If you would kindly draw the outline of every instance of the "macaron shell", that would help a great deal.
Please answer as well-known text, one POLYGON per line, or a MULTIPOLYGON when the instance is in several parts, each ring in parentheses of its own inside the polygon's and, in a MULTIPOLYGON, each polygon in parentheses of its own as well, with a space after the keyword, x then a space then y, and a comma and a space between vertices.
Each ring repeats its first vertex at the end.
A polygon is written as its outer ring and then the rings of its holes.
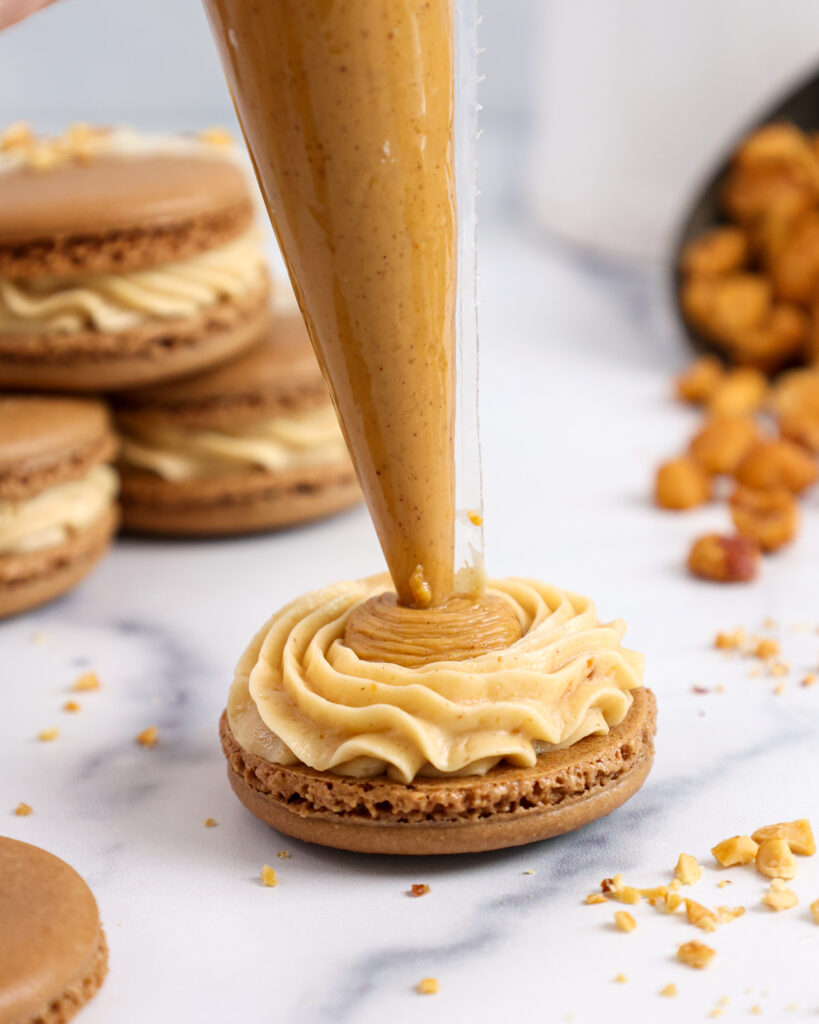
POLYGON ((275 315, 259 343, 247 349, 236 358, 211 369, 187 377, 132 391, 120 397, 117 403, 117 418, 125 427, 149 420, 187 426, 217 429, 246 421, 279 415, 289 415, 312 408, 328 400, 327 391, 301 315, 295 311, 275 315))
POLYGON ((59 544, 46 548, 28 552, 0 555, 0 619, 12 616, 46 604, 71 590, 92 571, 108 549, 119 524, 119 509, 112 504, 109 510, 93 524, 59 544))
POLYGON ((264 334, 270 319, 268 284, 240 298, 221 301, 194 317, 152 321, 124 332, 114 333, 91 331, 41 333, 37 335, 0 335, 0 379, 6 387, 47 391, 92 392, 130 389, 196 372, 229 359, 255 343, 264 334))
POLYGON ((308 842, 356 852, 407 855, 422 855, 479 852, 521 845, 572 831, 612 812, 633 795, 645 781, 653 762, 657 704, 650 689, 633 690, 634 702, 625 719, 605 736, 589 736, 569 748, 540 755, 532 768, 496 767, 484 776, 460 777, 446 780, 417 778, 408 787, 385 776, 358 780, 300 766, 272 765, 242 749, 233 736, 224 712, 220 724, 222 747, 228 763, 228 779, 236 795, 255 816, 283 833, 308 842))
POLYGON ((93 272, 122 271, 185 258, 224 243, 244 231, 254 215, 245 175, 232 160, 218 157, 156 154, 147 156, 99 156, 83 161, 69 161, 45 170, 22 166, 0 172, 0 276, 20 278, 93 272))
POLYGON ((97 977, 99 987, 105 972, 105 959, 100 963, 101 955, 106 953, 96 902, 85 882, 68 864, 41 848, 0 836, 0 1024, 25 1024, 41 1015, 55 1019, 52 1009, 72 988, 78 995, 97 977))
POLYGON ((185 537, 213 537, 262 532, 308 522, 337 513, 360 502, 362 497, 351 463, 338 465, 312 466, 276 473, 259 470, 210 480, 172 483, 148 473, 123 471, 121 496, 123 525, 126 529, 155 535, 185 537))

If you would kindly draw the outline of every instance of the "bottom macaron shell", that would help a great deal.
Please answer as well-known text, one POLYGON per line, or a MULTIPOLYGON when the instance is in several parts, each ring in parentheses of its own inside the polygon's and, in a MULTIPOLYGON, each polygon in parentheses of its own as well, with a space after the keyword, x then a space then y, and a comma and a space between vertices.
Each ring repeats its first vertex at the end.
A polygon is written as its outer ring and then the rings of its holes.
POLYGON ((167 536, 190 537, 223 536, 259 532, 295 525, 331 515, 360 502, 361 495, 351 463, 336 465, 308 467, 278 473, 257 471, 202 481, 170 482, 148 473, 122 470, 121 499, 124 527, 133 531, 167 536))
POLYGON ((259 339, 270 321, 267 286, 245 297, 218 303, 211 309, 192 318, 152 322, 121 333, 82 331, 32 335, 0 335, 0 379, 6 388, 82 392, 111 391, 127 389, 182 376, 220 363, 241 352, 259 339))
POLYGON ((106 551, 119 523, 119 511, 114 505, 92 525, 58 545, 19 554, 0 555, 0 618, 11 616, 44 604, 69 591, 90 572, 106 551))
POLYGON ((100 989, 108 971, 108 947, 103 929, 101 927, 96 957, 88 973, 74 982, 45 1008, 34 1016, 21 1024, 64 1024, 75 1016, 81 1008, 92 999, 100 989))
POLYGON ((484 776, 416 779, 408 786, 383 776, 361 780, 299 766, 272 765, 242 749, 234 738, 224 712, 220 725, 222 748, 228 762, 229 783, 241 801, 256 817, 286 834, 305 841, 355 852, 410 855, 480 852, 521 845, 573 831, 617 809, 641 787, 653 764, 656 703, 652 691, 643 688, 633 691, 634 701, 625 719, 605 736, 589 736, 567 749, 542 754, 532 768, 496 767, 484 776))

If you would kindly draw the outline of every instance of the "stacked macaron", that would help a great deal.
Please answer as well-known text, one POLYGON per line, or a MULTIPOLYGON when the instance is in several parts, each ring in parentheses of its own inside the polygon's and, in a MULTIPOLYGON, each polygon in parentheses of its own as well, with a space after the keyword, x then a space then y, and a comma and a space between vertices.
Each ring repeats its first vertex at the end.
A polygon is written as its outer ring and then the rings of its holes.
POLYGON ((120 462, 125 525, 138 531, 191 536, 259 531, 313 519, 355 503, 360 497, 338 424, 298 313, 272 313, 271 284, 248 177, 226 133, 215 129, 196 136, 143 136, 130 129, 72 125, 59 137, 40 137, 20 123, 0 134, 0 393, 0 479, 0 618, 40 604, 70 589, 103 554, 117 525, 117 475, 111 464, 117 447, 105 407, 98 398, 62 398, 54 392, 104 395, 116 405, 124 440, 120 462))

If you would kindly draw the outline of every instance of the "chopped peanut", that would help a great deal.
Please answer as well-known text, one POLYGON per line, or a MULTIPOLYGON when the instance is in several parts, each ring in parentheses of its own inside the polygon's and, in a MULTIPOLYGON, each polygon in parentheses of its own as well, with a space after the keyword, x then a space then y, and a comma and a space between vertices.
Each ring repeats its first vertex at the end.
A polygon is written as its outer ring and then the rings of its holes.
POLYGON ((589 893, 585 899, 585 903, 589 905, 605 903, 609 902, 604 895, 597 893, 589 893))
POLYGON ((723 536, 716 534, 708 534, 698 539, 693 545, 688 557, 688 567, 693 574, 704 579, 725 583, 750 581, 756 577, 760 555, 758 544, 748 538, 737 536, 723 536))
POLYGON ((81 705, 77 701, 71 700, 67 700, 63 705, 63 710, 70 713, 75 713, 81 711, 81 705))
POLYGON ((668 886, 661 885, 637 890, 641 897, 652 901, 660 899, 666 899, 668 892, 668 886))
POLYGON ((635 931, 637 926, 636 922, 633 916, 626 911, 617 911, 614 915, 615 926, 621 931, 629 933, 635 931))
POLYGON ((712 848, 711 852, 721 867, 729 867, 748 864, 754 861, 758 850, 758 845, 749 835, 738 835, 722 841, 712 848))
POLYGON ((702 969, 706 967, 715 955, 715 950, 696 940, 692 940, 679 946, 677 952, 677 959, 682 963, 690 967, 697 969, 702 969))
POLYGON ((37 736, 38 741, 43 742, 50 742, 56 740, 59 735, 59 731, 55 726, 41 731, 37 736))
POLYGON ((763 897, 761 901, 774 911, 780 911, 790 909, 798 905, 798 899, 796 893, 785 885, 785 882, 780 879, 774 879, 769 888, 763 897))
POLYGON ((30 816, 33 812, 33 808, 29 805, 23 802, 19 802, 15 809, 13 813, 17 816, 30 816))
POLYGON ((694 404, 701 404, 708 401, 722 378, 724 371, 722 363, 717 358, 706 356, 696 360, 687 369, 677 376, 675 383, 677 397, 684 401, 694 404))
MULTIPOLYGON (((727 416, 739 416, 752 414, 762 406, 767 394, 767 378, 758 370, 748 367, 743 367, 727 372, 714 391, 708 403, 708 407, 712 414, 727 416)), ((758 301, 765 301, 760 290, 758 301)), ((748 323, 745 327, 753 327, 754 323, 748 323)), ((759 287, 754 282, 754 288, 759 287)), ((738 325, 737 329, 744 329, 738 325)))
POLYGON ((677 996, 678 992, 677 986, 673 983, 668 983, 664 988, 660 990, 660 995, 666 997, 670 997, 672 998, 677 996))
POLYGON ((786 841, 791 851, 796 854, 806 856, 813 856, 816 852, 816 845, 810 822, 806 819, 798 819, 791 822, 784 822, 762 827, 753 833, 753 839, 760 843, 770 839, 781 839, 786 841))
POLYGON ((786 839, 775 838, 766 840, 761 843, 755 861, 757 870, 766 877, 773 878, 791 879, 796 876, 797 864, 786 839))
POLYGON ((417 993, 426 995, 433 994, 437 994, 439 990, 439 984, 436 978, 428 977, 420 980, 416 987, 417 993))
POLYGON ((278 859, 291 859, 291 854, 287 850, 283 849, 278 851, 276 855, 278 859))
POLYGON ((689 444, 689 452, 695 460, 707 473, 714 474, 733 473, 745 455, 759 438, 759 433, 755 420, 750 416, 720 416, 710 415, 689 444))
POLYGON ((136 738, 136 742, 141 745, 150 748, 155 746, 158 742, 158 727, 155 725, 151 725, 139 733, 136 738))
POLYGON ((213 817, 209 817, 203 820, 203 825, 207 828, 212 828, 217 826, 217 822, 213 817))
POLYGON ((735 476, 738 483, 755 490, 775 490, 784 489, 798 495, 813 484, 819 475, 819 468, 814 458, 805 449, 791 441, 782 438, 773 440, 757 441, 747 452, 736 467, 735 476))
POLYGON ((699 881, 702 877, 702 869, 694 856, 684 853, 680 853, 674 872, 674 877, 680 881, 683 885, 692 885, 699 881))
POLYGON ((624 973, 620 973, 615 976, 614 981, 620 984, 624 984, 628 982, 628 977, 624 973))
POLYGON ((747 640, 747 636, 746 631, 740 627, 731 632, 718 632, 715 638, 714 645, 717 649, 732 650, 740 648, 744 646, 747 640))
POLYGON ((630 904, 636 904, 640 902, 640 892, 634 887, 625 885, 621 874, 618 873, 611 878, 604 879, 601 883, 601 888, 604 894, 623 903, 630 904))
POLYGON ((819 924, 819 899, 813 901, 810 905, 810 909, 812 917, 813 917, 814 923, 819 924))
POLYGON ((275 870, 271 866, 264 864, 260 872, 260 878, 263 885, 267 887, 276 887, 278 884, 278 878, 275 870))
POLYGON ((655 483, 655 501, 661 507, 674 510, 687 510, 698 506, 708 501, 711 494, 711 485, 708 475, 694 459, 684 456, 666 462, 658 468, 655 483))
POLYGON ((416 883, 412 884, 408 894, 413 897, 420 897, 429 893, 431 889, 429 885, 425 883, 416 883))
POLYGON ((675 891, 669 890, 665 897, 654 898, 649 901, 652 906, 663 914, 672 914, 682 905, 683 899, 679 893, 675 891))
POLYGON ((787 490, 753 490, 738 484, 730 499, 731 517, 739 534, 756 542, 764 552, 775 551, 793 539, 796 535, 799 523, 799 508, 794 496, 787 490))
POLYGON ((780 645, 776 640, 769 638, 762 638, 753 651, 753 655, 761 660, 767 660, 774 657, 780 653, 780 645))
POLYGON ((685 899, 686 912, 688 921, 703 930, 709 932, 715 931, 719 923, 717 916, 713 911, 694 901, 689 899, 685 899))
POLYGON ((731 908, 727 906, 718 906, 716 909, 717 917, 720 924, 729 923, 745 914, 745 907, 741 906, 731 908))
POLYGON ((816 673, 808 673, 801 681, 801 686, 806 687, 812 686, 816 683, 818 678, 816 673))
POLYGON ((72 690, 79 692, 100 690, 101 686, 98 676, 93 672, 86 672, 77 678, 72 686, 72 690))

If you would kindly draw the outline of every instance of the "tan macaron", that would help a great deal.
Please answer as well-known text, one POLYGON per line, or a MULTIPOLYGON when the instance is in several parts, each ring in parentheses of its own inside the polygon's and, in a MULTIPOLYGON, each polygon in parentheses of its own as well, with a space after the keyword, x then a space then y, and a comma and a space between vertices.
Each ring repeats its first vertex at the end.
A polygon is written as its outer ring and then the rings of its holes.
POLYGON ((526 844, 572 831, 614 811, 641 787, 653 763, 656 704, 652 691, 642 688, 633 691, 633 704, 624 720, 605 735, 590 735, 570 747, 541 754, 532 768, 498 765, 482 776, 463 776, 444 779, 419 777, 407 785, 383 775, 361 779, 317 771, 303 765, 276 765, 243 750, 234 737, 224 712, 220 724, 221 744, 228 763, 228 781, 239 799, 254 815, 281 832, 309 842, 357 852, 408 855, 446 854, 487 851, 526 844))
POLYGON ((97 993, 107 973, 108 951, 95 900, 86 883, 68 864, 43 849, 5 837, 0 837, 0 1023, 9 1024, 63 1024, 97 993))
POLYGON ((256 340, 268 317, 269 280, 259 238, 253 234, 253 204, 243 170, 221 149, 191 140, 150 140, 126 131, 109 131, 78 126, 56 139, 42 140, 17 128, 0 137, 0 381, 6 389, 96 391, 131 387, 188 373, 229 358, 256 340))
POLYGON ((117 486, 116 473, 108 463, 117 448, 105 405, 95 400, 34 396, 0 396, 0 618, 44 603, 70 589, 91 570, 107 548, 119 520, 115 501, 117 486))
POLYGON ((277 315, 263 342, 231 362, 192 377, 120 395, 115 406, 117 426, 122 438, 121 463, 123 524, 134 531, 180 536, 215 536, 263 531, 324 517, 357 503, 361 497, 344 441, 299 313, 277 315))

